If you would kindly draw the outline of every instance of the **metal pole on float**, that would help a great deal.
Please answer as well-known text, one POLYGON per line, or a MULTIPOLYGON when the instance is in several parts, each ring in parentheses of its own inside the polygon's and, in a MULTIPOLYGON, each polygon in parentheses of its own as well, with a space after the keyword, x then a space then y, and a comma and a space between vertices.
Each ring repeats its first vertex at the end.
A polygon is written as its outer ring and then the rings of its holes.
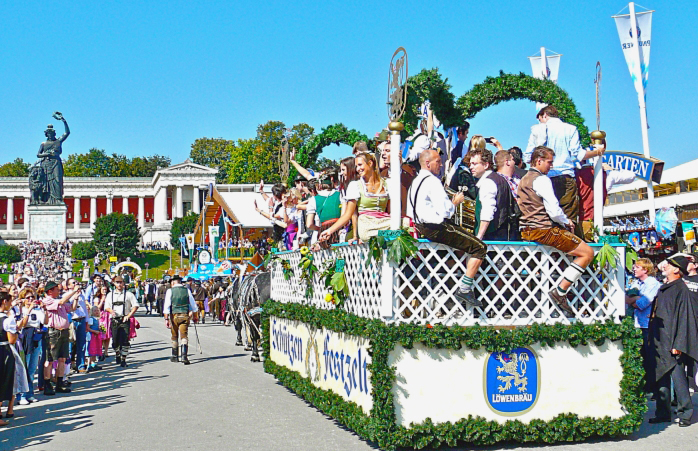
MULTIPOLYGON (((594 214, 594 225, 598 232, 599 236, 603 236, 603 218, 604 196, 603 158, 597 156, 594 166, 594 184, 593 188, 594 214)), ((606 133, 600 130, 600 86, 602 75, 600 62, 597 62, 596 68, 597 72, 595 81, 596 87, 596 105, 597 129, 591 133, 592 144, 602 144, 606 138, 606 133)))
MULTIPOLYGON (((390 136, 390 178, 388 186, 390 201, 390 230, 399 230, 401 225, 401 203, 400 180, 401 167, 400 160, 401 152, 400 143, 401 139, 400 134, 404 127, 400 120, 406 108, 407 88, 407 54, 404 48, 399 47, 394 53, 391 59, 389 70, 388 94, 387 99, 390 136)), ((380 315, 384 318, 393 318, 393 289, 394 265, 388 262, 388 258, 384 258, 381 269, 381 297, 382 301, 379 308, 380 315)))
MULTIPOLYGON (((644 157, 650 158, 646 104, 644 89, 643 92, 638 92, 638 98, 640 109, 641 128, 642 134, 644 157)), ((649 204, 649 216, 651 225, 655 223, 655 207, 653 182, 648 179, 647 186, 647 192, 649 204)), ((641 58, 639 42, 639 37, 635 31, 632 51, 637 63, 638 67, 641 68, 640 62, 641 58)), ((638 30, 637 21, 634 2, 629 2, 629 12, 631 24, 631 31, 638 30)), ((642 77, 642 70, 640 70, 640 77, 642 77)))

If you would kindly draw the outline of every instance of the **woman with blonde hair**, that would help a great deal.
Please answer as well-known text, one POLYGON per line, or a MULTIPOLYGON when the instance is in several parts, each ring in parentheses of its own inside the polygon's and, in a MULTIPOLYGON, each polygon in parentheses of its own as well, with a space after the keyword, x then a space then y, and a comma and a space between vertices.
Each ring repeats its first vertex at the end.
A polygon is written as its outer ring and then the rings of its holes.
POLYGON ((342 211, 342 215, 332 226, 321 233, 319 241, 326 241, 336 232, 351 220, 354 232, 354 237, 358 238, 360 242, 377 235, 379 230, 388 230, 390 220, 389 213, 389 196, 386 180, 379 176, 377 160, 373 154, 365 152, 358 154, 355 158, 355 166, 359 179, 349 183, 346 194, 346 208, 342 211), (354 218, 354 212, 358 212, 358 218, 354 218))

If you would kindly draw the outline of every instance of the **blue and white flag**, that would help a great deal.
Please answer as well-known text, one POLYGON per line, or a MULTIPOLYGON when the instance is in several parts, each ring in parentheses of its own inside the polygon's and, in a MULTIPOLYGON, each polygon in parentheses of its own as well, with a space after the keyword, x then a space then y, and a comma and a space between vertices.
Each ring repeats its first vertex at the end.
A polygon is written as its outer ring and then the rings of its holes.
POLYGON ((638 95, 646 96, 646 91, 648 76, 648 70, 650 59, 651 37, 652 11, 635 12, 637 23, 637 31, 633 32, 631 24, 631 18, 630 14, 613 16, 621 42, 621 47, 631 75, 632 80, 638 95), (638 61, 634 45, 638 45, 640 50, 640 60, 638 61))

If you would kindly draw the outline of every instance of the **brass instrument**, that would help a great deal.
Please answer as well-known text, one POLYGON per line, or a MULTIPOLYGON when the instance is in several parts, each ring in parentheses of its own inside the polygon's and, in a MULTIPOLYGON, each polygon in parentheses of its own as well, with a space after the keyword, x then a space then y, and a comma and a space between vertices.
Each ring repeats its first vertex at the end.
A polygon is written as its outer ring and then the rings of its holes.
MULTIPOLYGON (((475 206, 476 202, 466 197, 465 200, 456 207, 456 213, 453 218, 456 224, 464 228, 470 233, 474 233, 475 225, 475 206)), ((460 191, 455 191, 446 186, 445 187, 446 192, 451 200, 460 191)))

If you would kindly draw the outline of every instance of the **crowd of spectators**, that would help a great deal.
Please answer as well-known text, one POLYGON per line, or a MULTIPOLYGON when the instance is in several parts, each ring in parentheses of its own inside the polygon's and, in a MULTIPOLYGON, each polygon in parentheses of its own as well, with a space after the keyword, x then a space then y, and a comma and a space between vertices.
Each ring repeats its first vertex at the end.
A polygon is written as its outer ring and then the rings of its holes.
POLYGON ((26 277, 30 280, 36 278, 45 280, 50 277, 54 277, 59 274, 65 277, 72 273, 72 266, 74 261, 71 255, 72 243, 68 240, 64 241, 55 241, 47 242, 27 241, 20 243, 19 247, 21 252, 22 261, 11 265, 11 269, 12 273, 22 273, 31 270, 31 276, 26 277))
POLYGON ((4 417, 0 422, 0 426, 9 425, 7 419, 13 418, 15 404, 24 405, 40 401, 38 397, 71 393, 70 375, 101 370, 99 363, 107 359, 110 342, 114 350, 116 363, 123 367, 127 366, 129 340, 134 337, 137 326, 134 314, 139 305, 134 294, 128 291, 123 277, 117 276, 108 282, 103 274, 95 274, 88 283, 79 283, 72 276, 62 277, 67 271, 63 263, 67 261, 71 243, 47 243, 25 242, 20 245, 25 260, 13 266, 10 283, 1 283, 0 290, 0 409, 6 406, 4 417), (130 303, 124 306, 122 292, 130 303))

